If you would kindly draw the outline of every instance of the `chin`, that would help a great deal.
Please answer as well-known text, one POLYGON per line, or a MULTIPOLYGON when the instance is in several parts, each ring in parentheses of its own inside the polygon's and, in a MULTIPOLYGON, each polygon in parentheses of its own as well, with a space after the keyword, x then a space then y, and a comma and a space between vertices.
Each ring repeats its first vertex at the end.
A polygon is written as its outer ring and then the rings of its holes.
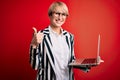
POLYGON ((53 26, 56 27, 60 27, 64 24, 63 23, 59 24, 58 23, 54 23, 53 26))
POLYGON ((57 27, 61 27, 63 25, 54 25, 57 27))
POLYGON ((61 27, 63 24, 56 24, 57 27, 61 27))

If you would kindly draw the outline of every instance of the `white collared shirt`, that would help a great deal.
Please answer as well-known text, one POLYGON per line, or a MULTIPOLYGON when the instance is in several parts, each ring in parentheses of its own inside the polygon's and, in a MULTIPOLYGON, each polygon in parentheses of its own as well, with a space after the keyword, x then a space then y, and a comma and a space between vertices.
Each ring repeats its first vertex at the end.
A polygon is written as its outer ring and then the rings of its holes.
MULTIPOLYGON (((68 68, 69 54, 70 56, 69 52, 70 54, 68 46, 66 42, 65 36, 61 33, 62 34, 58 34, 54 31, 53 31, 51 27, 49 25, 50 35, 53 47, 53 55, 55 62, 55 68, 57 73, 58 71, 60 72, 55 75, 59 76, 61 77, 56 77, 57 79, 55 80, 69 80, 69 72, 68 68)), ((62 29, 61 30, 63 33, 62 29)))

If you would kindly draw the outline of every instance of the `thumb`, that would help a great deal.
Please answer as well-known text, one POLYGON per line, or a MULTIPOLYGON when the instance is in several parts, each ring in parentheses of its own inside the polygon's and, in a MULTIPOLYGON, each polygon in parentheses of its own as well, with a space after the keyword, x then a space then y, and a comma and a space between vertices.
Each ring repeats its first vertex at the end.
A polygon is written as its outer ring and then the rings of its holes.
POLYGON ((37 30, 34 26, 32 29, 34 30, 34 34, 37 34, 37 30))

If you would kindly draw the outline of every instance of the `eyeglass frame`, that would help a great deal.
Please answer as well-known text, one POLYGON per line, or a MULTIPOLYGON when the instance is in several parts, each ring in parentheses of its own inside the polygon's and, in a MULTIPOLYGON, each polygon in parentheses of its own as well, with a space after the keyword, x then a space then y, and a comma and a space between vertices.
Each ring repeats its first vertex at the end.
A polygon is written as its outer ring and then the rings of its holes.
POLYGON ((60 16, 61 14, 62 16, 63 17, 67 17, 68 15, 69 14, 57 12, 53 11, 52 14, 55 14, 56 17, 60 16))

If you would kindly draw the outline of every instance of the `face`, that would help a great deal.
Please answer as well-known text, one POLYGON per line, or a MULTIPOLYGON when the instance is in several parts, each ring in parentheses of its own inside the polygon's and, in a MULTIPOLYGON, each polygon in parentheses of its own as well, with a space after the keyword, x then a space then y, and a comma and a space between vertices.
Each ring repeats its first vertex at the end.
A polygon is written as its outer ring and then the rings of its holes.
POLYGON ((50 22, 51 26, 56 27, 60 27, 65 23, 67 15, 63 10, 61 7, 56 7, 54 12, 52 12, 52 15, 50 17, 50 22))

